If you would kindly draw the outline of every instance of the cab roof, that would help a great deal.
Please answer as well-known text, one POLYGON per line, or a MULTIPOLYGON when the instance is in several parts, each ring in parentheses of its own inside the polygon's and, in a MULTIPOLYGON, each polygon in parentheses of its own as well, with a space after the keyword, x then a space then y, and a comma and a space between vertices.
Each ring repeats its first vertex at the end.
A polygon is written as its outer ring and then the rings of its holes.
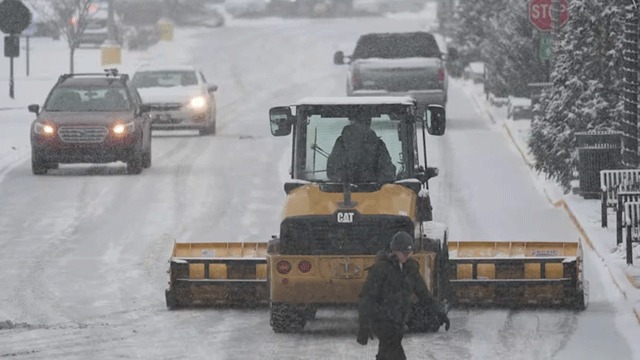
POLYGON ((352 97, 343 96, 339 97, 308 97, 300 99, 297 103, 291 105, 293 106, 308 105, 415 105, 416 103, 414 99, 408 96, 358 96, 352 97))

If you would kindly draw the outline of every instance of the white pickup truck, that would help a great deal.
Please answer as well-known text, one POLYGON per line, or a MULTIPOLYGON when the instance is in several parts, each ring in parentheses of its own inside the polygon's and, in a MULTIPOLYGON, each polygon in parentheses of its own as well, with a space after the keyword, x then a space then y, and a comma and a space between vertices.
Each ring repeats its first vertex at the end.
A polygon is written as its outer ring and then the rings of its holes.
POLYGON ((407 32, 403 33, 371 33, 360 36, 352 55, 346 57, 342 51, 337 51, 334 56, 334 64, 350 64, 346 84, 346 91, 348 96, 409 96, 415 99, 422 109, 431 104, 445 106, 447 99, 447 89, 448 77, 446 72, 444 55, 441 51, 436 40, 432 34, 427 32, 407 32))

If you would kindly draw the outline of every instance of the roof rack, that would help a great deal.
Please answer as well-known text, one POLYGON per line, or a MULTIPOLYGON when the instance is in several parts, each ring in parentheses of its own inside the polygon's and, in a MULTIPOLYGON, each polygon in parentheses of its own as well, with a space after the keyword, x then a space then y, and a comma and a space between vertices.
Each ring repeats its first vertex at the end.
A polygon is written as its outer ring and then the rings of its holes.
POLYGON ((60 83, 68 79, 68 78, 84 76, 104 76, 108 77, 118 78, 122 81, 127 81, 129 78, 128 74, 120 74, 117 68, 110 68, 106 69, 105 68, 103 73, 71 73, 63 74, 59 76, 58 83, 60 83))

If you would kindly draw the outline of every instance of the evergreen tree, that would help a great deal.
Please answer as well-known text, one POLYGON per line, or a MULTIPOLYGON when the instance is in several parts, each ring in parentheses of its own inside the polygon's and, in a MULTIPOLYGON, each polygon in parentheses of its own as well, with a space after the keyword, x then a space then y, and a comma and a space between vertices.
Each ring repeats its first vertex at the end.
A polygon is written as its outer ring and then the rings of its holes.
POLYGON ((483 54, 488 70, 488 90, 499 96, 509 95, 523 97, 528 96, 529 92, 527 85, 528 83, 545 81, 548 73, 546 64, 539 59, 538 52, 538 36, 537 32, 529 20, 528 9, 528 3, 520 0, 509 0, 500 12, 499 17, 493 21, 493 27, 486 44, 483 48, 483 54))
POLYGON ((532 123, 529 146, 536 161, 536 170, 543 172, 563 186, 565 191, 570 191, 574 170, 577 165, 576 132, 595 130, 599 131, 619 129, 623 103, 621 90, 623 86, 622 58, 623 20, 624 10, 619 1, 609 0, 571 0, 569 23, 558 35, 559 39, 554 49, 556 57, 551 79, 554 86, 543 92, 540 103, 534 108, 534 113, 539 114, 532 123))
POLYGON ((456 32, 453 38, 453 42, 459 53, 462 63, 465 65, 473 61, 477 61, 481 60, 481 48, 488 38, 489 33, 494 30, 494 21, 498 15, 500 9, 504 7, 507 0, 488 0, 484 1, 466 0, 461 0, 457 6, 454 18, 456 25, 456 32))

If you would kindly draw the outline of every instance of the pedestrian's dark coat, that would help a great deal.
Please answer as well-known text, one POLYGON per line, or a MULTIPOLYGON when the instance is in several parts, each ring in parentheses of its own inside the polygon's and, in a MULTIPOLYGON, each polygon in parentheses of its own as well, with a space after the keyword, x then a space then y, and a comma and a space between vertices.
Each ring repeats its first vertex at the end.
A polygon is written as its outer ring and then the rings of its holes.
POLYGON ((401 268, 399 262, 389 250, 381 250, 376 256, 375 264, 368 271, 368 276, 363 286, 359 300, 359 318, 360 326, 369 327, 371 323, 386 322, 394 323, 399 329, 403 327, 411 307, 411 295, 415 293, 421 303, 431 308, 436 305, 419 271, 419 263, 415 260, 410 258, 401 268))
POLYGON ((341 134, 336 141, 327 162, 327 174, 330 179, 336 181, 348 181, 353 183, 366 182, 372 182, 387 183, 395 180, 395 173, 396 169, 392 161, 385 144, 377 135, 373 130, 364 125, 358 124, 349 124, 344 127, 341 134))

